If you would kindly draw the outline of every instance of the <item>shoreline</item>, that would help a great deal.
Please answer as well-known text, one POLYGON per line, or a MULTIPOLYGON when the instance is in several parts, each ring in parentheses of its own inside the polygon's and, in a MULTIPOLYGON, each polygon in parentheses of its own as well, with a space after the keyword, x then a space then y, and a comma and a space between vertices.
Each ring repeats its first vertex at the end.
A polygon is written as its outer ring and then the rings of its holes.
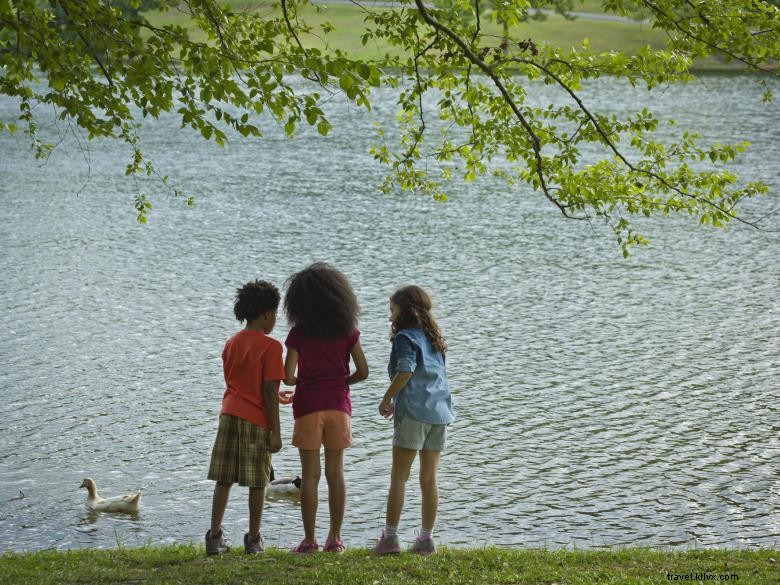
POLYGON ((365 549, 349 549, 341 556, 325 553, 295 555, 283 549, 272 549, 254 556, 245 555, 240 545, 221 557, 207 557, 203 545, 190 544, 109 549, 52 550, 24 553, 3 553, 0 557, 0 584, 95 583, 106 585, 133 583, 186 583, 192 585, 211 583, 299 583, 308 585, 324 583, 365 584, 407 583, 542 584, 649 583, 731 581, 760 585, 777 583, 780 549, 693 549, 685 551, 641 548, 627 548, 600 550, 475 548, 471 549, 441 548, 438 554, 426 557, 405 553, 380 557, 365 549))

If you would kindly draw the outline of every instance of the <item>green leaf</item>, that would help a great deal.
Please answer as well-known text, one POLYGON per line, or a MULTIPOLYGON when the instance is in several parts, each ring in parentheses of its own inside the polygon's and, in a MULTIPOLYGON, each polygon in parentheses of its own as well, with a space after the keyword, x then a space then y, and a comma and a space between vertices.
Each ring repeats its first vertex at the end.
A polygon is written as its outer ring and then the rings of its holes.
POLYGON ((357 64, 357 71, 360 77, 367 81, 371 77, 371 67, 367 64, 361 62, 357 64))
POLYGON ((51 76, 49 80, 49 83, 52 89, 56 91, 61 91, 65 88, 66 84, 66 78, 55 77, 51 76))
POLYGON ((339 79, 339 84, 340 88, 346 92, 348 92, 353 89, 354 84, 354 80, 351 73, 348 71, 341 75, 339 79))
POLYGON ((291 117, 287 121, 284 127, 285 132, 288 137, 292 137, 294 133, 295 129, 296 123, 295 119, 291 117))

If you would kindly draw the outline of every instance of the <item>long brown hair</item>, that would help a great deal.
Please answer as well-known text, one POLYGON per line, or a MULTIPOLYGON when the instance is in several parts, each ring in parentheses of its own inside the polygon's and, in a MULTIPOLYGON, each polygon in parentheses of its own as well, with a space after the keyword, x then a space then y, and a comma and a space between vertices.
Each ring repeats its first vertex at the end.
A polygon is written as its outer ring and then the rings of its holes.
POLYGON ((325 338, 335 338, 350 334, 356 327, 360 310, 356 296, 347 277, 332 266, 324 262, 316 262, 290 277, 286 282, 287 290, 284 301, 284 307, 290 326, 296 326, 306 337, 325 338))
POLYGON ((439 327, 432 314, 432 302, 430 296, 420 287, 416 285, 410 285, 397 289, 389 300, 399 308, 399 314, 391 323, 391 341, 395 338, 396 333, 402 329, 412 327, 421 327, 434 348, 442 353, 447 353, 447 344, 439 327))

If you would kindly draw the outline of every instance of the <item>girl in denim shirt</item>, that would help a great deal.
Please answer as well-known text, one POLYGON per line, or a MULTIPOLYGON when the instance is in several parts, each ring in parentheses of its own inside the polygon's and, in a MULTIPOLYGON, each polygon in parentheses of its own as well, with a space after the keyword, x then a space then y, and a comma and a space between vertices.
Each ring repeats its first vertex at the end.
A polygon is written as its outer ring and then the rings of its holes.
POLYGON ((432 534, 438 507, 437 471, 440 455, 446 444, 446 427, 454 420, 451 397, 445 366, 446 343, 431 312, 432 304, 429 296, 421 287, 410 285, 397 290, 390 299, 392 348, 388 370, 391 382, 379 406, 379 413, 388 419, 394 417, 394 430, 390 489, 388 495, 386 525, 374 549, 379 554, 397 553, 401 551, 398 535, 398 527, 403 507, 405 488, 415 456, 419 451, 420 461, 420 481, 422 500, 422 527, 410 551, 421 554, 430 554, 435 552, 432 534))

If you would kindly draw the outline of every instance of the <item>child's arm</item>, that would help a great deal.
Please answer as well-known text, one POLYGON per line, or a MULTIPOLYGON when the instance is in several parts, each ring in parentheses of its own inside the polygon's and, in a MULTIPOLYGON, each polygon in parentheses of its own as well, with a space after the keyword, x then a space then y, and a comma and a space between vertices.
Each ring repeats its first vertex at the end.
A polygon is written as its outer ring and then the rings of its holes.
POLYGON ((412 377, 413 373, 411 372, 397 372, 393 378, 379 406, 379 413, 386 418, 392 418, 393 414, 392 399, 399 393, 412 377))
POLYGON ((397 334, 393 341, 393 347, 395 354, 395 363, 391 363, 391 371, 396 371, 387 390, 379 406, 379 413, 386 418, 392 418, 393 414, 393 410, 392 399, 402 390, 412 377, 417 364, 417 354, 414 346, 407 336, 397 334))
POLYGON ((280 429, 280 423, 278 398, 279 380, 275 381, 266 381, 263 386, 266 409, 271 426, 270 431, 270 449, 273 454, 281 450, 282 445, 280 429))
POLYGON ((288 347, 284 366, 285 372, 284 384, 288 386, 295 386, 297 383, 296 371, 298 360, 298 352, 295 350, 288 347))
POLYGON ((352 360, 357 370, 349 376, 346 381, 347 385, 351 385, 367 379, 369 372, 368 365, 363 351, 359 341, 357 341, 350 352, 352 360))

